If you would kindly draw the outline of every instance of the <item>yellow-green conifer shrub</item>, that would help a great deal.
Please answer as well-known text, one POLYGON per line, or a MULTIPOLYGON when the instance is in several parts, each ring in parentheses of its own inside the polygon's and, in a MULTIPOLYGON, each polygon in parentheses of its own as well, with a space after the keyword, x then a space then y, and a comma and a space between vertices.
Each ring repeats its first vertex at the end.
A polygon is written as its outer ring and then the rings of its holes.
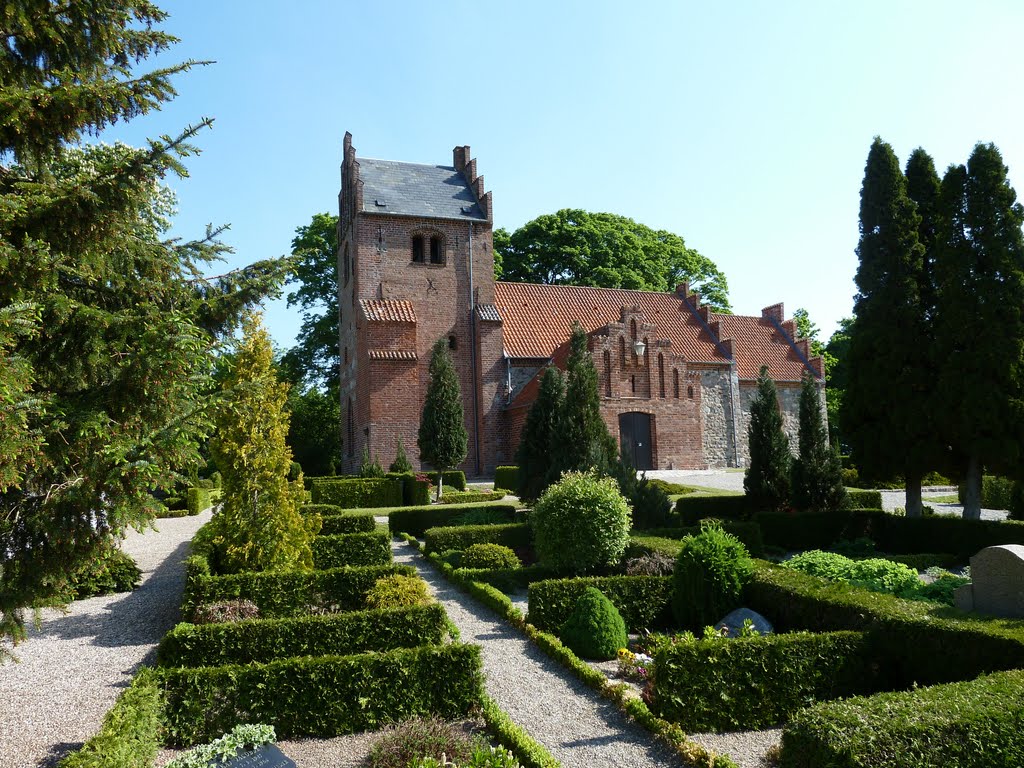
POLYGON ((278 381, 272 361, 271 341, 258 316, 251 316, 243 322, 243 335, 233 369, 225 385, 227 394, 216 420, 216 433, 211 442, 212 457, 223 476, 221 508, 214 518, 216 529, 214 543, 220 557, 220 569, 226 572, 313 568, 311 541, 320 526, 320 515, 301 515, 300 509, 305 497, 301 472, 296 482, 287 481, 293 455, 286 442, 290 415, 285 409, 288 385, 278 381))

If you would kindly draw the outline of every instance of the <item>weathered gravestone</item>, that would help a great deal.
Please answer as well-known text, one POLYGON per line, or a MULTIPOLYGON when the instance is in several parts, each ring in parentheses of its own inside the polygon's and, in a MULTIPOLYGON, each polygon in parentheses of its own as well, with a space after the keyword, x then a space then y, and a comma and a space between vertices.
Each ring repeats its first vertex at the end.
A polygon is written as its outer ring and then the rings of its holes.
POLYGON ((764 616, 748 608, 738 608, 728 614, 714 626, 720 634, 732 638, 738 637, 745 621, 749 619, 752 623, 754 629, 759 635, 773 634, 773 626, 764 616))
POLYGON ((216 763, 224 768, 296 768, 296 763, 283 754, 275 744, 266 744, 254 750, 247 750, 239 753, 226 763, 216 763))
POLYGON ((954 602, 957 608, 1000 617, 1013 618, 1024 618, 1024 545, 1000 545, 985 548, 970 559, 971 575, 972 582, 957 589, 954 594, 954 602))

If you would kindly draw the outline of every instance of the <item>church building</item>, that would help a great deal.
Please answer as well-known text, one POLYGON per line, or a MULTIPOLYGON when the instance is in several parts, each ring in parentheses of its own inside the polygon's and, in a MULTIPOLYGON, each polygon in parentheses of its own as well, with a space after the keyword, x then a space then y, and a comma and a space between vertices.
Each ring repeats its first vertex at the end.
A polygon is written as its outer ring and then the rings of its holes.
POLYGON ((684 282, 671 293, 495 281, 492 243, 493 201, 467 145, 454 148, 452 165, 431 165, 357 157, 350 134, 345 134, 339 209, 338 282, 344 472, 357 472, 364 447, 387 467, 400 440, 414 466, 420 467, 417 445, 419 419, 427 387, 430 352, 437 339, 446 338, 461 382, 469 450, 462 468, 469 477, 492 474, 496 466, 513 463, 522 428, 546 366, 565 367, 571 326, 577 320, 589 334, 589 348, 599 376, 602 414, 621 450, 639 469, 689 469, 742 467, 746 465, 749 413, 760 367, 765 364, 776 384, 786 432, 796 446, 800 378, 808 370, 823 384, 823 361, 810 355, 809 340, 797 338, 795 321, 785 318, 782 304, 769 305, 757 317, 713 313, 684 282))

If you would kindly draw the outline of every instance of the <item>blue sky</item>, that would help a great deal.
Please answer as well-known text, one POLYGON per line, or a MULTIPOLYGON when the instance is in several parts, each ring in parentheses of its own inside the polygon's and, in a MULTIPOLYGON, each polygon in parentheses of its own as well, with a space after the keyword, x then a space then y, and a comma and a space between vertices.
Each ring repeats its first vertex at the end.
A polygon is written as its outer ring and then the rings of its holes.
MULTIPOLYGON (((287 253, 295 230, 319 211, 336 211, 343 134, 351 130, 359 156, 450 165, 454 145, 469 144, 494 198, 495 226, 512 230, 539 215, 567 207, 617 213, 678 234, 725 271, 735 312, 756 315, 763 307, 783 300, 788 313, 805 306, 825 339, 852 309, 859 191, 871 137, 879 135, 893 145, 902 163, 917 145, 926 148, 940 169, 965 161, 976 141, 993 142, 1001 149, 1015 188, 1024 193, 1023 4, 1016 2, 804 2, 662 3, 558 2, 297 2, 157 0, 171 15, 164 29, 183 39, 159 64, 189 58, 217 61, 178 79, 179 96, 164 109, 102 136, 132 142, 178 130, 206 115, 217 120, 198 140, 202 155, 189 161, 190 178, 172 182, 180 202, 175 234, 199 236, 207 223, 231 224, 224 240, 237 249, 230 266, 287 253)), ((266 320, 279 346, 291 346, 301 318, 281 300, 268 304, 266 320)))

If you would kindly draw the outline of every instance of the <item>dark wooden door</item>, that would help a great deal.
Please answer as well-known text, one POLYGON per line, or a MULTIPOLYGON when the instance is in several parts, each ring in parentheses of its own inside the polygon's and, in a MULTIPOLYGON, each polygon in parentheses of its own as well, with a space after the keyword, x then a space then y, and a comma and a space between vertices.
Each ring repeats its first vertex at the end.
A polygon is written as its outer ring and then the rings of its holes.
POLYGON ((620 450, 623 458, 629 461, 635 469, 641 470, 653 469, 652 460, 651 433, 651 415, 644 413, 631 412, 620 414, 619 419, 620 441, 620 450))

